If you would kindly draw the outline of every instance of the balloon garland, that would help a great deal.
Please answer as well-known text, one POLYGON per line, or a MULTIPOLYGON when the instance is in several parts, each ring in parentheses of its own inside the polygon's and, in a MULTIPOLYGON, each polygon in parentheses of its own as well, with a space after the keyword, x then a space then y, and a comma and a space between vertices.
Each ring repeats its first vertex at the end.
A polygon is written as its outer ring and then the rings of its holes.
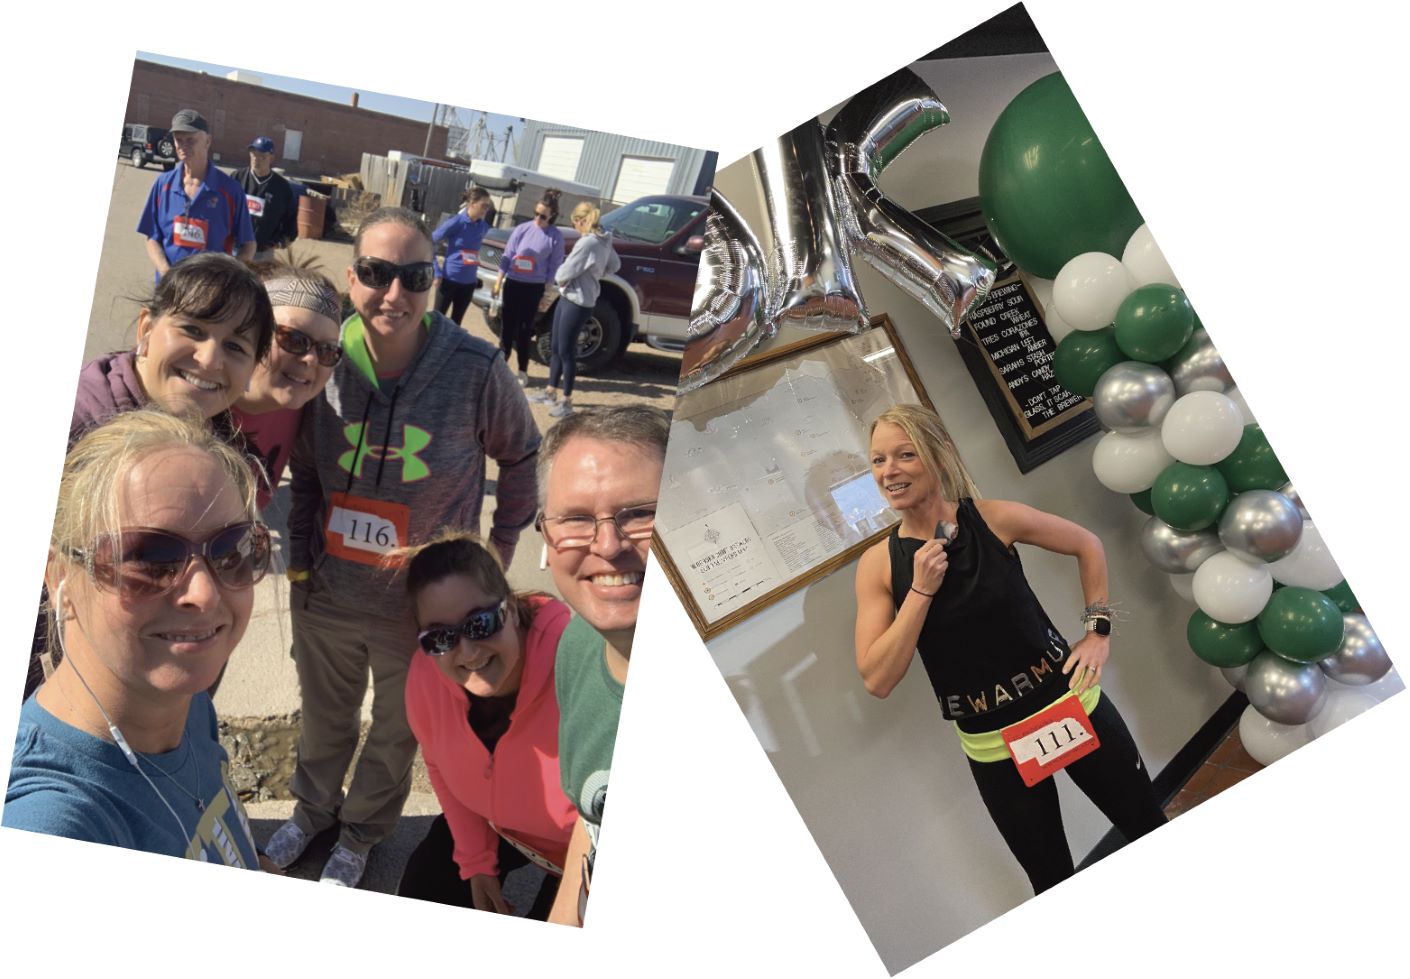
POLYGON ((1186 627, 1189 647, 1250 699, 1238 729, 1245 747, 1258 762, 1267 765, 1404 687, 1261 429, 1241 404, 1233 379, 1060 74, 1037 80, 1016 96, 995 122, 980 158, 980 201, 990 231, 1012 261, 1035 278, 1057 346, 1052 369, 1067 390, 1092 399, 1097 418, 1107 431, 1095 448, 1092 465, 1099 481, 1150 515, 1140 534, 1141 549, 1181 596, 1197 606, 1186 627))

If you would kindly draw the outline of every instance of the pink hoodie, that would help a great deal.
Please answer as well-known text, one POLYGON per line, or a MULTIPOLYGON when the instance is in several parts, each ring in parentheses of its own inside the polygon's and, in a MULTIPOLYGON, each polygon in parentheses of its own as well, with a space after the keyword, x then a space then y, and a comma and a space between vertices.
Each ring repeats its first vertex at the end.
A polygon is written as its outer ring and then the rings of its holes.
POLYGON ((525 665, 509 726, 491 755, 469 726, 467 697, 463 689, 444 676, 429 657, 417 650, 412 659, 406 685, 406 705, 409 724, 421 747, 435 792, 445 814, 454 840, 454 856, 462 878, 497 872, 498 835, 502 835, 537 863, 560 873, 578 812, 561 790, 558 757, 559 710, 555 695, 554 664, 558 641, 571 616, 566 605, 544 595, 529 599, 534 615, 526 638, 525 665))

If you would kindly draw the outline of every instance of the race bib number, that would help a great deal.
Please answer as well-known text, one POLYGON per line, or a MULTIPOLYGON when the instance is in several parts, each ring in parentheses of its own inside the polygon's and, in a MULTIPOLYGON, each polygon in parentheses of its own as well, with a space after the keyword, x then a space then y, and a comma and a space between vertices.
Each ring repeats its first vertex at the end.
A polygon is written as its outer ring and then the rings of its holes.
POLYGON ((1029 718, 1003 729, 1001 733, 1020 775, 1027 786, 1031 787, 1064 767, 1096 750, 1100 744, 1078 696, 1069 696, 1029 718))
POLYGON ((365 498, 343 493, 333 493, 325 534, 328 552, 342 559, 376 567, 397 567, 401 562, 387 558, 388 553, 407 543, 410 511, 408 507, 402 504, 365 498))
POLYGON ((537 265, 536 260, 533 256, 525 255, 520 255, 513 259, 512 265, 515 271, 520 273, 531 274, 535 271, 537 265))
POLYGON ((478 264, 478 250, 465 250, 460 250, 461 263, 465 266, 473 266, 478 264))
POLYGON ((262 197, 251 195, 246 195, 246 201, 249 214, 253 219, 263 215, 265 207, 265 201, 262 197))
POLYGON ((173 240, 176 245, 183 247, 205 249, 208 241, 209 221, 184 215, 175 217, 173 228, 173 240))

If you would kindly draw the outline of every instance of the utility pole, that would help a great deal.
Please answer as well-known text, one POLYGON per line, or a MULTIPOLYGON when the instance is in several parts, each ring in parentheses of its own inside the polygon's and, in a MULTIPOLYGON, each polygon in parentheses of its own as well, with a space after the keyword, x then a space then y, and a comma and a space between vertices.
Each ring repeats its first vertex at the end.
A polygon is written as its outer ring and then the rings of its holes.
POLYGON ((435 127, 437 115, 441 107, 438 102, 434 107, 430 123, 428 126, 422 157, 429 157, 429 153, 431 142, 435 127))

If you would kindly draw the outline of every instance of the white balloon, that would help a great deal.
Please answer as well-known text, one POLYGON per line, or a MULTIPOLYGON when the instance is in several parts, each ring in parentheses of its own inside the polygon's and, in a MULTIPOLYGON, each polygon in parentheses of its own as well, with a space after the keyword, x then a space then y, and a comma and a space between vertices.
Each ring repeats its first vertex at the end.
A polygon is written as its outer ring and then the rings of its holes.
POLYGON ((1137 287, 1155 283, 1181 286, 1146 224, 1142 224, 1133 234, 1123 250, 1122 263, 1129 272, 1137 287))
POLYGON ((1231 552, 1223 551, 1205 560, 1193 576, 1193 591, 1195 600, 1201 610, 1218 622, 1234 625, 1253 620, 1263 609, 1272 593, 1273 580, 1266 565, 1255 565, 1244 561, 1231 552))
POLYGON ((1243 434, 1244 423, 1242 414, 1234 402, 1224 394, 1212 391, 1195 391, 1178 398, 1166 414, 1161 426, 1161 436, 1166 450, 1176 459, 1191 465, 1211 465, 1224 459, 1237 447, 1243 434))
POLYGON ((1164 448, 1160 431, 1153 429, 1133 434, 1109 432, 1100 439, 1093 455, 1093 469, 1099 481, 1112 491, 1129 494, 1149 490, 1161 472, 1176 460, 1164 448))
POLYGON ((1195 599, 1193 588, 1193 572, 1183 574, 1172 574, 1168 575, 1173 589, 1179 596, 1189 602, 1194 603, 1195 599))
POLYGON ((1307 723, 1314 737, 1319 737, 1334 729, 1352 718, 1377 705, 1378 700, 1365 692, 1365 688, 1354 688, 1334 683, 1328 685, 1326 700, 1323 708, 1307 723))
POLYGON ((1061 317, 1057 310, 1055 305, 1050 305, 1044 313, 1044 322, 1055 344, 1060 343, 1062 339, 1072 332, 1073 328, 1065 321, 1061 317))
POLYGON ((1246 751, 1260 764, 1267 766, 1313 740, 1315 736, 1310 729, 1315 720, 1306 724, 1286 725, 1266 718, 1251 705, 1246 708, 1239 721, 1239 737, 1246 751))
POLYGON ((1035 276, 1024 276, 1031 293, 1041 310, 1043 321, 1055 344, 1059 342, 1072 331, 1072 327, 1062 320, 1053 301, 1054 280, 1035 276))
POLYGON ((1278 561, 1272 562, 1268 566, 1275 580, 1282 584, 1322 591, 1332 588, 1341 582, 1344 578, 1323 541, 1320 532, 1311 521, 1307 519, 1304 523, 1302 536, 1293 551, 1278 561))
POLYGON ((1373 697, 1379 702, 1383 701, 1405 689, 1405 685, 1393 665, 1389 672, 1379 680, 1369 685, 1352 688, 1373 697))
POLYGON ((1121 303, 1136 287, 1126 267, 1113 256, 1099 252, 1089 252, 1078 255, 1067 262, 1054 279, 1053 300, 1059 316, 1074 329, 1090 331, 1100 330, 1113 323, 1115 314, 1121 303))

